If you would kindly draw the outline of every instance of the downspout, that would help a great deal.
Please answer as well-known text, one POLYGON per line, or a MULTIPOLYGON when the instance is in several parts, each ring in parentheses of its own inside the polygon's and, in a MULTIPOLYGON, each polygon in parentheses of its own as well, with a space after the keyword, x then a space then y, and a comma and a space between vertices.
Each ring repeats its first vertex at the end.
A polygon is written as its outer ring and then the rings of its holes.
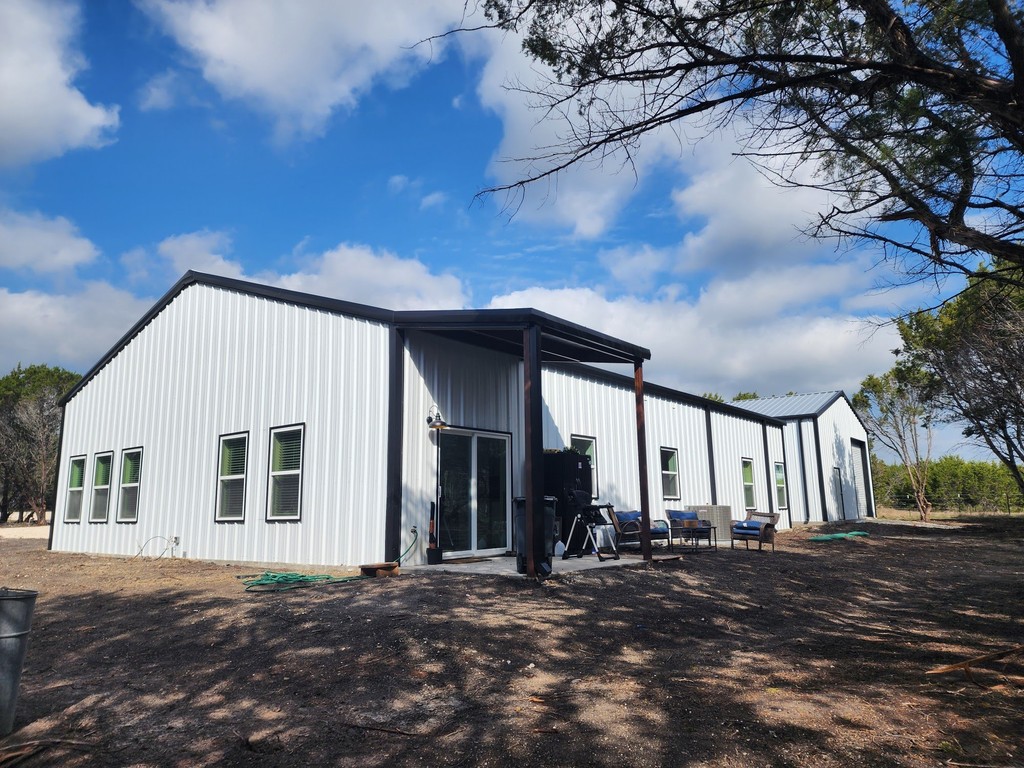
POLYGON ((392 325, 389 330, 389 382, 387 430, 385 533, 384 561, 392 562, 398 559, 401 551, 403 450, 404 394, 404 378, 405 336, 403 332, 392 325))
POLYGON ((634 381, 636 408, 638 462, 641 515, 641 528, 640 535, 642 556, 645 561, 651 562, 653 558, 650 529, 651 525, 649 495, 648 461, 647 450, 642 360, 636 359, 634 363, 634 381))

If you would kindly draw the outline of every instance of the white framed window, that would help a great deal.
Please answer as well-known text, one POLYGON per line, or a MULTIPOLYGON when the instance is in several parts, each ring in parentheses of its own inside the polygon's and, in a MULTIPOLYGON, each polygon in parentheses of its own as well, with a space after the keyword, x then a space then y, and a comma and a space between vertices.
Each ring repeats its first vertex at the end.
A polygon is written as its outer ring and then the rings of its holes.
POLYGON ((673 448, 662 447, 660 450, 663 498, 670 500, 680 500, 680 491, 678 457, 678 451, 673 448))
POLYGON ((219 442, 218 489, 215 522, 244 522, 246 486, 247 454, 248 433, 236 433, 221 436, 219 442))
POLYGON ((267 521, 290 520, 299 520, 301 512, 302 470, 304 425, 299 425, 276 428, 271 430, 270 462, 267 516, 267 521))
POLYGON ((89 521, 93 523, 106 523, 108 518, 110 487, 113 452, 102 454, 97 454, 94 459, 94 473, 92 505, 90 511, 89 521))
POLYGON ((70 461, 67 500, 64 518, 65 522, 76 523, 81 521, 82 514, 84 487, 84 478, 86 462, 86 456, 72 457, 70 461))
POLYGON ((120 481, 120 490, 116 521, 133 523, 138 521, 139 490, 142 470, 142 448, 123 449, 122 454, 120 481))
POLYGON ((788 508, 788 495, 786 483, 786 475, 784 462, 776 462, 774 466, 775 470, 775 481, 777 505, 780 510, 788 508))
POLYGON ((753 459, 742 458, 742 476, 744 499, 745 509, 756 509, 756 500, 754 486, 754 478, 753 459))
POLYGON ((582 455, 586 456, 590 459, 592 479, 592 487, 591 492, 594 499, 599 498, 598 469, 596 450, 596 438, 587 436, 577 435, 570 435, 570 447, 582 455))

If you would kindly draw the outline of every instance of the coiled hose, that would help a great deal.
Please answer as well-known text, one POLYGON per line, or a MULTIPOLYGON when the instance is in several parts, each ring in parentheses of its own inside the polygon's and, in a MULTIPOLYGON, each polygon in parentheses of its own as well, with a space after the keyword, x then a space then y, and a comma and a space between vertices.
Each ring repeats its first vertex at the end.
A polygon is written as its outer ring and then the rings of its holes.
MULTIPOLYGON (((282 592, 295 589, 338 584, 372 578, 366 575, 358 575, 339 577, 324 574, 316 575, 303 574, 295 572, 281 572, 266 571, 260 576, 239 576, 245 586, 245 591, 254 592, 282 592)), ((400 563, 418 541, 418 529, 412 528, 413 540, 396 562, 400 563)))

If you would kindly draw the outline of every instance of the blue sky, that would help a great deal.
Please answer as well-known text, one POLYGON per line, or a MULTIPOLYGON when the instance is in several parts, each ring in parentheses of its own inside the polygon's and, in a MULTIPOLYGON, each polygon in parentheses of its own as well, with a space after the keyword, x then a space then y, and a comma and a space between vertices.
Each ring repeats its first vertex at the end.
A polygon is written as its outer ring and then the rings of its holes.
POLYGON ((522 95, 505 86, 543 77, 512 36, 480 33, 416 44, 459 23, 463 2, 345 2, 341 0, 67 0, 5 0, 0 5, 0 369, 40 362, 86 371, 188 268, 218 273, 395 309, 533 306, 651 348, 647 379, 695 393, 757 391, 763 395, 842 389, 853 395, 864 376, 889 369, 897 335, 879 322, 899 310, 931 302, 928 286, 875 290, 889 279, 870 252, 836 253, 831 244, 808 241, 799 230, 825 201, 817 193, 774 189, 741 159, 728 132, 694 144, 690 126, 648 137, 636 158, 635 173, 615 163, 574 169, 530 190, 511 217, 502 197, 474 198, 482 188, 517 179, 526 167, 515 159, 556 141, 566 125, 541 121, 522 95))

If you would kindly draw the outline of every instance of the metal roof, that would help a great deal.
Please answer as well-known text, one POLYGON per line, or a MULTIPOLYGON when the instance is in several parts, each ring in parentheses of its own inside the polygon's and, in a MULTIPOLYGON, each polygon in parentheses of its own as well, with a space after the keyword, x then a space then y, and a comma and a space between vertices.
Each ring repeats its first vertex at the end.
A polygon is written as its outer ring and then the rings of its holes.
POLYGON ((843 391, 828 391, 814 393, 779 396, 747 400, 740 400, 732 401, 731 405, 767 416, 781 419, 803 417, 818 417, 840 398, 847 398, 843 391))
POLYGON ((68 402, 175 298, 188 287, 198 284, 212 286, 263 298, 381 322, 400 329, 414 329, 513 354, 523 355, 523 331, 530 327, 540 328, 541 362, 639 363, 652 357, 649 350, 580 325, 531 309, 392 311, 366 305, 210 274, 188 271, 83 377, 61 402, 68 402))

